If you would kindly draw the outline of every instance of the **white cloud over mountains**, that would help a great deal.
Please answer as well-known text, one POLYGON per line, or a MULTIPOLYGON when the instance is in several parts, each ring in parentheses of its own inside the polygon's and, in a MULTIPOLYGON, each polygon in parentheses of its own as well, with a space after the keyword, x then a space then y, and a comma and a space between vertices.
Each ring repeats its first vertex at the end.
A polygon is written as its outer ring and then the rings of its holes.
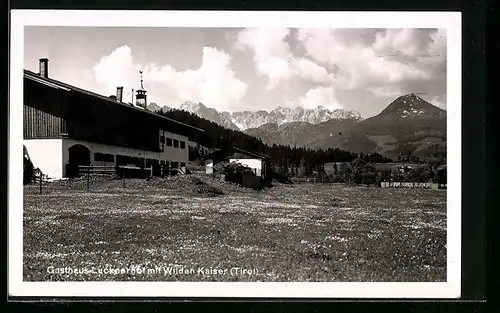
POLYGON ((235 77, 234 72, 230 66, 231 57, 226 53, 211 47, 202 47, 202 63, 198 69, 192 70, 178 71, 170 65, 159 65, 154 63, 144 64, 136 64, 132 57, 132 50, 127 46, 121 46, 103 58, 93 68, 96 81, 106 86, 108 93, 114 93, 116 86, 123 86, 127 91, 139 85, 139 70, 143 70, 144 79, 147 84, 146 89, 160 91, 165 88, 170 97, 168 103, 161 103, 161 105, 177 105, 184 101, 198 101, 226 109, 237 103, 246 95, 247 85, 235 77))
MULTIPOLYGON (((293 39, 290 30, 276 29, 245 29, 239 33, 236 46, 243 50, 254 51, 254 60, 258 73, 269 77, 268 89, 275 88, 278 84, 294 78, 311 81, 321 85, 306 92, 305 97, 298 99, 301 103, 309 95, 325 94, 323 99, 330 99, 331 103, 324 106, 334 108, 340 104, 335 98, 335 90, 354 90, 361 89, 370 91, 376 96, 395 96, 411 92, 428 92, 429 90, 412 90, 418 81, 428 82, 428 88, 433 89, 435 81, 443 81, 443 75, 446 75, 446 34, 444 30, 418 29, 388 29, 384 30, 360 29, 298 29, 293 39), (294 41, 305 51, 304 56, 299 57, 292 54, 289 43, 294 41), (281 65, 273 67, 265 65, 269 62, 281 65), (288 63, 288 67, 283 66, 288 63)), ((441 90, 430 90, 434 94, 441 90)))
MULTIPOLYGON (((308 29, 260 28, 256 29, 243 29, 236 34, 234 47, 249 56, 256 74, 266 80, 264 92, 272 92, 281 86, 295 82, 304 87, 293 100, 288 99, 275 105, 282 105, 286 102, 311 108, 319 105, 332 109, 345 107, 338 98, 340 92, 371 92, 374 97, 394 97, 406 93, 428 93, 441 107, 446 108, 446 30, 420 29, 308 29)), ((129 89, 138 86, 138 69, 143 70, 148 90, 154 89, 156 93, 168 94, 168 103, 159 103, 175 106, 185 100, 202 102, 219 110, 230 110, 243 100, 249 90, 247 84, 253 84, 252 80, 242 81, 236 77, 232 64, 232 56, 216 48, 204 46, 201 51, 202 61, 199 68, 180 71, 170 64, 138 64, 134 62, 132 50, 127 46, 121 46, 102 59, 93 68, 96 81, 113 94, 117 85, 121 85, 129 89)))
POLYGON ((307 91, 305 95, 299 99, 299 103, 305 108, 309 109, 313 109, 318 106, 322 106, 327 108, 331 110, 338 109, 342 108, 337 99, 336 100, 335 89, 332 87, 318 87, 307 91))
POLYGON ((249 51, 253 53, 253 58, 257 73, 268 77, 269 81, 266 87, 268 90, 276 88, 279 84, 287 81, 293 77, 297 77, 318 84, 333 83, 333 75, 328 73, 326 69, 320 66, 311 60, 293 55, 287 39, 290 35, 290 29, 270 28, 254 28, 243 30, 238 33, 237 40, 235 44, 236 48, 242 51, 249 51))

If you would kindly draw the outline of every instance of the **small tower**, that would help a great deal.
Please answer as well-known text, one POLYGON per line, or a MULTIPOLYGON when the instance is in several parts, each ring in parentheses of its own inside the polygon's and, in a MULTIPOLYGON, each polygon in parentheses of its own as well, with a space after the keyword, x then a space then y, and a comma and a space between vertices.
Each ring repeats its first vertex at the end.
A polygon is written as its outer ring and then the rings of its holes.
POLYGON ((137 90, 136 91, 136 106, 141 107, 145 109, 147 105, 147 98, 146 93, 148 92, 144 89, 143 84, 143 75, 142 77, 143 71, 141 71, 143 70, 139 71, 141 79, 140 81, 141 83, 141 88, 137 90))

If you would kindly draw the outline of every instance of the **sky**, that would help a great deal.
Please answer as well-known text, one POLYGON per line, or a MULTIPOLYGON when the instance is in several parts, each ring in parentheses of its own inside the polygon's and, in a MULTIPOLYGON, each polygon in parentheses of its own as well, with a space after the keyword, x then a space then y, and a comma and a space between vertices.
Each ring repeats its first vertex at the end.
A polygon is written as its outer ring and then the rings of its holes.
POLYGON ((270 110, 280 107, 298 107, 313 108, 320 106, 330 109, 356 110, 365 118, 378 114, 392 101, 400 95, 413 93, 446 110, 446 29, 346 29, 315 28, 309 29, 263 28, 184 28, 146 27, 142 28, 120 27, 79 27, 27 26, 24 33, 24 68, 38 73, 39 58, 49 58, 49 77, 85 89, 108 96, 116 93, 116 86, 124 86, 124 101, 132 101, 132 90, 140 87, 139 71, 143 71, 144 87, 148 93, 148 102, 178 108, 183 101, 200 102, 219 111, 270 110))

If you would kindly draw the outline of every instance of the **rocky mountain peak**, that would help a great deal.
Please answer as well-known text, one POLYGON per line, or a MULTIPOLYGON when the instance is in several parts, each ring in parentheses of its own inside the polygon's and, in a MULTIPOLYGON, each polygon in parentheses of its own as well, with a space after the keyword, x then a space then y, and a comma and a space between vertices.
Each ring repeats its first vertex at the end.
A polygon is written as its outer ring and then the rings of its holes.
POLYGON ((435 106, 413 93, 411 93, 399 97, 387 106, 380 114, 383 115, 395 115, 399 116, 403 118, 409 117, 413 117, 435 115, 442 116, 445 112, 445 111, 435 106))

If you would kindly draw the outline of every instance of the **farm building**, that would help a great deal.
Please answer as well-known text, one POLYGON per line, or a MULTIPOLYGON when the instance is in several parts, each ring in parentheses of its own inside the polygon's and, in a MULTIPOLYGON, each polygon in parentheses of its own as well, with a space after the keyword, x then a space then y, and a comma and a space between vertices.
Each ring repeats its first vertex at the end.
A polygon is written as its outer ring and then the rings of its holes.
POLYGON ((205 162, 206 169, 206 173, 209 174, 213 173, 213 166, 218 163, 224 161, 232 163, 238 163, 253 169, 255 174, 260 177, 264 177, 266 172, 266 162, 269 158, 262 154, 254 152, 247 151, 233 145, 231 146, 217 150, 213 152, 199 158, 205 162))
POLYGON ((414 168, 410 165, 401 165, 403 166, 398 166, 397 168, 400 173, 408 173, 412 171, 413 169, 414 168))
POLYGON ((148 167, 162 164, 171 168, 184 168, 188 160, 188 143, 193 133, 203 130, 160 115, 147 110, 147 97, 141 76, 141 88, 136 91, 135 104, 123 102, 123 87, 117 87, 115 95, 107 97, 49 78, 48 73, 48 59, 40 59, 40 73, 35 73, 24 69, 24 138, 23 143, 35 167, 40 168, 43 173, 53 178, 69 177, 78 174, 78 165, 133 165, 137 167, 148 167))

